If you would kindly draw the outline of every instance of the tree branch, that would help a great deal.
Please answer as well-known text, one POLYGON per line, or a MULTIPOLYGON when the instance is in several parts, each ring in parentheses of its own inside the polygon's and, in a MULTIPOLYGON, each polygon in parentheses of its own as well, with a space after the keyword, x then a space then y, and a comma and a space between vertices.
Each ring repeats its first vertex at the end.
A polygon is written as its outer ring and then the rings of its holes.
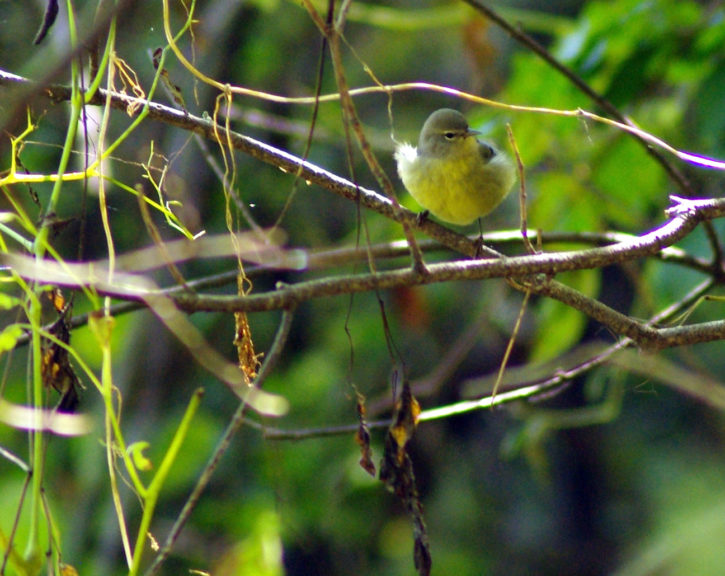
MULTIPOLYGON (((258 160, 275 166, 288 173, 297 175, 309 183, 316 184, 349 200, 353 201, 386 217, 422 231, 451 249, 474 258, 477 253, 477 243, 428 219, 418 223, 418 214, 400 206, 396 209, 391 200, 376 192, 363 187, 289 153, 231 130, 227 141, 236 149, 258 160)), ((202 136, 216 142, 220 133, 226 134, 224 126, 217 125, 210 119, 202 118, 177 109, 154 102, 100 89, 88 104, 105 105, 107 101, 114 108, 136 116, 147 106, 149 118, 202 136)), ((60 85, 52 85, 43 88, 43 95, 56 102, 67 101, 71 96, 70 88, 60 85)), ((32 85, 31 80, 0 70, 0 85, 32 85)))
MULTIPOLYGON (((495 260, 460 261, 429 265, 425 272, 409 269, 357 275, 347 275, 279 286, 274 292, 240 296, 199 295, 183 291, 170 297, 185 311, 250 312, 292 308, 307 300, 335 295, 452 281, 497 278, 522 279, 540 293, 556 298, 590 315, 620 334, 627 334, 641 345, 663 347, 723 338, 723 331, 719 322, 655 333, 643 325, 557 283, 532 281, 532 276, 538 274, 550 276, 566 271, 597 268, 659 253, 687 235, 700 223, 725 215, 725 199, 689 200, 673 197, 676 205, 668 211, 672 219, 660 227, 640 237, 625 238, 613 245, 585 250, 502 258, 495 260)), ((417 225, 417 214, 404 209, 396 210, 391 201, 374 191, 359 186, 298 157, 238 133, 232 131, 228 138, 235 148, 257 159, 293 173, 394 220, 404 219, 412 226, 417 225)), ((113 107, 126 110, 148 106, 151 118, 197 133, 214 141, 220 128, 210 121, 158 104, 120 94, 100 91, 91 102, 99 104, 109 101, 113 107)), ((473 256, 476 252, 476 243, 429 220, 418 226, 426 233, 451 249, 473 256)), ((127 300, 145 300, 148 296, 141 288, 117 287, 99 282, 94 285, 103 294, 127 300)), ((70 98, 70 88, 50 85, 45 91, 54 101, 70 98)), ((29 83, 26 79, 0 71, 0 83, 29 83)), ((709 266, 714 281, 722 281, 720 267, 709 266)), ((56 279, 58 284, 70 284, 69 280, 56 279)))
MULTIPOLYGON (((286 308, 311 299, 351 293, 453 281, 495 278, 524 278, 539 274, 551 276, 561 272, 602 267, 656 254, 689 234, 701 221, 725 215, 725 198, 688 203, 689 208, 683 209, 670 221, 641 237, 634 237, 610 246, 568 252, 546 253, 489 260, 469 260, 429 264, 425 275, 409 269, 386 271, 372 274, 344 275, 308 281, 292 285, 280 285, 276 291, 244 296, 222 296, 185 293, 173 297, 177 305, 188 311, 241 311, 252 312, 286 308)), ((113 292, 113 287, 98 287, 108 295, 129 298, 128 294, 113 292)))

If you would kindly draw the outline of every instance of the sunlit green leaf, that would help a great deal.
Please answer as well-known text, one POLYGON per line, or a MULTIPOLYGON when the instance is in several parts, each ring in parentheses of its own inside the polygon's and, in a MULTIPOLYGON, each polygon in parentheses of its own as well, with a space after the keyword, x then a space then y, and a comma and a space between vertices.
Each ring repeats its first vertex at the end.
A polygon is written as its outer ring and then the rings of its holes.
POLYGON ((24 331, 21 326, 15 324, 7 326, 0 333, 0 353, 13 349, 17 345, 17 340, 23 336, 24 331))

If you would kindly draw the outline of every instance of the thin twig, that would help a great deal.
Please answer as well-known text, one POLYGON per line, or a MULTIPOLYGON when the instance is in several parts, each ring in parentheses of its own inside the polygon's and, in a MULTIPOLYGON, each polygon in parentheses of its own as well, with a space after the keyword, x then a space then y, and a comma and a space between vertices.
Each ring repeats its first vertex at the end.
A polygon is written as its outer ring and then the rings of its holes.
POLYGON ((511 126, 507 122, 506 129, 510 145, 513 151, 519 177, 519 194, 520 224, 521 236, 523 240, 525 248, 529 254, 535 254, 536 250, 533 246, 528 236, 527 199, 525 176, 523 163, 521 159, 518 147, 511 126))
MULTIPOLYGON (((168 534, 164 544, 144 576, 151 576, 157 573, 162 564, 168 557, 182 529, 196 506, 219 463, 229 446, 233 437, 244 422, 248 406, 246 402, 241 402, 232 417, 225 431, 203 470, 199 476, 197 482, 168 534)), ((254 383, 255 387, 261 388, 266 378, 279 359, 286 343, 294 316, 294 310, 284 310, 275 338, 254 383)))
MULTIPOLYGON (((356 137, 361 152, 371 172, 392 205, 395 220, 401 223, 405 237, 408 242, 414 269, 419 273, 424 274, 425 270, 421 252, 412 230, 412 224, 406 219, 401 217, 402 208, 397 199, 392 183, 380 165, 364 132, 352 98, 345 74, 340 45, 340 39, 344 22, 344 11, 340 12, 336 25, 332 26, 323 22, 309 0, 304 0, 303 4, 317 26, 321 34, 327 38, 332 58, 334 72, 342 106, 346 133, 350 127, 356 137)), ((353 163, 348 159, 350 170, 353 163)), ((347 148, 349 154, 349 144, 347 148)))
POLYGON ((523 321, 523 317, 530 299, 531 291, 525 289, 524 295, 515 324, 510 336, 502 359, 500 363, 496 379, 491 394, 491 402, 495 402, 497 392, 507 367, 521 326, 523 321))
MULTIPOLYGON (((335 248, 309 253, 307 270, 328 269, 366 260, 371 252, 376 259, 395 259, 410 255, 406 241, 394 241, 375 245, 365 249, 354 247, 335 248)), ((636 238, 629 234, 613 232, 552 232, 540 234, 543 243, 562 244, 606 245, 636 238)), ((675 247, 665 247, 654 256, 662 261, 677 264, 705 274, 712 274, 712 264, 707 260, 693 256, 675 247)), ((187 281, 187 288, 193 291, 207 290, 235 283, 238 275, 236 269, 187 281)), ((483 238, 485 243, 492 246, 517 245, 522 238, 519 230, 484 233, 483 238)), ((111 315, 116 316, 146 308, 145 302, 132 300, 114 304, 111 309, 111 315)), ((441 244, 429 239, 418 242, 424 252, 446 249, 441 244)), ((248 268, 246 272, 249 279, 271 272, 268 267, 259 265, 248 268)), ((73 329, 87 324, 90 312, 72 317, 70 324, 73 329)), ((163 295, 169 296, 187 289, 182 286, 171 286, 162 290, 163 295)), ((18 346, 27 344, 30 334, 23 334, 17 341, 18 346)))
MULTIPOLYGON (((526 33, 511 24, 488 6, 479 0, 463 0, 468 4, 491 20, 510 35, 515 40, 528 48, 565 77, 584 94, 609 114, 620 122, 634 127, 633 123, 610 102, 599 94, 582 79, 570 69, 565 66, 555 58, 542 46, 526 33)), ((635 133, 635 138, 642 144, 647 152, 657 161, 685 195, 691 196, 693 192, 689 183, 683 174, 675 167, 657 150, 651 147, 648 142, 640 138, 635 133)))
MULTIPOLYGON (((630 338, 625 338, 600 351, 592 357, 569 368, 558 371, 553 375, 545 379, 521 384, 514 389, 497 394, 495 399, 490 395, 478 399, 466 400, 454 404, 422 411, 420 421, 427 421, 492 407, 523 400, 540 400, 548 398, 550 394, 560 392, 566 384, 585 373, 607 362, 617 352, 634 344, 630 338)), ((358 424, 291 430, 263 426, 256 422, 249 420, 245 424, 255 429, 263 431, 265 438, 271 440, 288 440, 299 441, 307 439, 352 434, 356 432, 358 424)), ((678 302, 672 304, 655 315, 645 324, 649 326, 668 321, 698 300, 714 286, 712 279, 708 279, 694 288, 678 302)), ((382 429, 390 426, 390 419, 368 422, 369 429, 382 429)))
MULTIPOLYGON (((661 338, 655 330, 554 281, 542 281, 540 276, 550 277, 560 272, 600 267, 654 254, 689 234, 701 221, 725 215, 725 199, 689 201, 677 198, 679 204, 669 212, 675 216, 659 228, 644 235, 609 246, 565 253, 546 253, 493 260, 466 260, 429 265, 427 275, 421 275, 411 268, 365 274, 330 277, 281 286, 270 292, 240 296, 203 295, 185 292, 175 294, 168 299, 185 311, 255 312, 289 308, 308 300, 337 295, 460 280, 476 280, 499 277, 518 279, 524 287, 560 300, 596 319, 617 333, 631 337, 640 345, 655 348, 720 339, 723 335, 718 322, 682 328, 675 332, 663 332, 661 338)), ((95 274, 98 267, 85 264, 68 264, 64 266, 48 261, 39 268, 32 259, 13 254, 0 254, 0 262, 10 265, 20 274, 30 279, 70 286, 93 285, 101 294, 126 299, 137 299, 156 302, 163 296, 147 283, 127 282, 118 287, 95 274)))
MULTIPOLYGON (((725 215, 725 199, 701 201, 694 211, 681 214, 657 229, 644 235, 609 246, 578 251, 511 257, 497 260, 459 261, 430 264, 426 275, 422 276, 410 270, 395 270, 378 272, 374 274, 348 275, 312 280, 292 285, 285 285, 276 291, 239 297, 181 293, 174 296, 174 301, 183 309, 191 311, 260 311, 282 308, 310 299, 350 293, 436 283, 454 280, 477 280, 490 278, 523 277, 539 274, 554 275, 560 272, 601 267, 655 254, 665 246, 669 246, 688 235, 701 220, 725 215)), ((134 298, 134 295, 111 286, 97 285, 98 291, 122 298, 134 298)))
MULTIPOLYGON (((429 397, 440 390, 466 357, 474 346, 480 341, 481 333, 490 322, 490 310, 487 305, 483 305, 475 317, 457 337, 444 354, 438 358, 432 371, 425 377, 411 382, 412 392, 416 398, 429 397)), ((377 398, 374 398, 367 402, 367 415, 374 416, 380 414, 392 408, 396 400, 388 391, 377 398)))

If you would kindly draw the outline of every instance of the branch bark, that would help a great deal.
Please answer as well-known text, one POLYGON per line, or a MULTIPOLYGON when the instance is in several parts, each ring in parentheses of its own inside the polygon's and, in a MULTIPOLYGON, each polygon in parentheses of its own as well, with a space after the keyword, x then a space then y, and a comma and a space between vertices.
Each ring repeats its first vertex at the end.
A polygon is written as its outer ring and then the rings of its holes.
MULTIPOLYGON (((693 200, 672 197, 676 205, 667 212, 672 218, 660 227, 639 237, 626 237, 612 245, 583 250, 481 260, 465 260, 429 265, 424 269, 404 269, 355 275, 344 275, 280 286, 271 292, 241 296, 200 295, 186 291, 167 295, 184 311, 254 312, 293 308, 308 300, 336 295, 453 281, 498 278, 514 279, 537 293, 555 298, 593 317, 617 333, 630 337, 640 346, 661 348, 725 338, 725 328, 720 321, 679 328, 656 329, 636 321, 550 279, 560 272, 601 267, 657 254, 686 236, 699 224, 725 215, 725 199, 693 200), (536 278, 542 274, 549 279, 536 278)), ((236 132, 230 132, 229 140, 235 148, 257 159, 292 173, 389 218, 418 228, 447 247, 472 257, 476 254, 477 242, 430 221, 417 222, 417 214, 403 208, 397 209, 389 199, 286 152, 236 132)), ((98 91, 91 104, 110 103, 114 108, 139 112, 144 106, 148 106, 150 118, 193 132, 215 141, 221 128, 211 121, 159 104, 121 94, 98 91)), ((145 300, 149 295, 141 290, 98 283, 94 286, 103 294, 126 300, 145 300)), ((46 88, 44 93, 56 102, 70 98, 70 88, 54 85, 46 88)), ((0 83, 28 84, 28 80, 0 71, 0 83)), ((714 261, 709 271, 716 283, 724 280, 721 262, 714 261)))

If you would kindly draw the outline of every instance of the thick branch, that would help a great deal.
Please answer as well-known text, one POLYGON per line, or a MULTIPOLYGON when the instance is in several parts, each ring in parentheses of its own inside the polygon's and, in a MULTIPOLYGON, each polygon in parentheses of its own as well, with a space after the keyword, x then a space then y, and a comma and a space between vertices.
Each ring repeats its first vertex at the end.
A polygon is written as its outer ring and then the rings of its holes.
MULTIPOLYGON (((472 257, 477 254, 477 243, 428 219, 418 223, 418 214, 401 206, 396 209, 390 200, 377 192, 367 189, 287 152, 233 131, 224 139, 236 149, 261 161, 278 167, 288 173, 297 175, 309 183, 316 184, 343 197, 356 202, 389 218, 419 229, 449 248, 472 257)), ((198 134, 215 142, 218 134, 225 134, 225 128, 216 124, 211 120, 195 116, 183 111, 154 102, 100 89, 89 103, 96 105, 105 105, 108 101, 112 107, 134 115, 140 114, 147 104, 149 118, 198 134)), ((42 94, 57 102, 70 100, 71 89, 61 85, 52 85, 44 88, 42 94)), ((33 85, 31 81, 7 72, 0 70, 0 85, 33 85)))
MULTIPOLYGON (((430 265, 426 273, 410 269, 351 276, 341 276, 281 286, 274 292, 241 296, 202 296, 186 292, 171 297, 179 307, 187 311, 244 311, 249 312, 291 308, 307 300, 335 295, 459 280, 471 280, 497 277, 515 279, 530 285, 538 273, 551 277, 563 271, 596 268, 659 253, 687 235, 700 223, 725 215, 725 199, 687 201, 676 198, 678 205, 670 211, 673 219, 652 232, 604 247, 579 251, 486 260, 462 261, 430 265)), ((416 224, 416 214, 403 209, 397 211, 388 199, 373 191, 358 186, 298 157, 233 131, 228 137, 234 147, 258 159, 291 172, 394 220, 405 220, 412 225, 416 224)), ((725 331, 719 322, 677 329, 669 329, 665 332, 648 327, 556 283, 535 281, 533 285, 543 294, 557 298, 595 318, 618 333, 627 335, 643 346, 664 347, 723 338, 725 331)), ((148 105, 151 118, 192 131, 213 140, 220 129, 210 121, 158 104, 119 94, 99 92, 92 102, 102 105, 108 97, 114 107, 128 111, 131 104, 148 105)), ((444 245, 469 255, 475 254, 476 243, 430 221, 425 221, 420 228, 444 245)), ((97 283, 96 288, 102 293, 128 300, 145 300, 149 294, 97 283)), ((46 88, 47 95, 57 101, 70 98, 70 90, 62 85, 46 88)), ((0 83, 29 83, 24 79, 0 71, 0 83)))
MULTIPOLYGON (((471 260, 432 264, 428 265, 426 274, 420 274, 410 269, 395 270, 372 274, 348 275, 313 280, 292 285, 282 285, 275 292, 240 296, 213 296, 185 293, 173 297, 178 306, 189 311, 244 311, 251 312, 286 308, 311 299, 344 294, 460 280, 476 280, 492 278, 524 278, 539 274, 550 276, 566 271, 597 268, 659 253, 665 247, 673 244, 690 233, 701 220, 725 215, 725 198, 698 202, 697 209, 685 210, 661 227, 641 237, 634 237, 610 246, 570 252, 547 253, 490 260, 471 260)), ((127 295, 108 292, 111 296, 128 297, 127 295)))

